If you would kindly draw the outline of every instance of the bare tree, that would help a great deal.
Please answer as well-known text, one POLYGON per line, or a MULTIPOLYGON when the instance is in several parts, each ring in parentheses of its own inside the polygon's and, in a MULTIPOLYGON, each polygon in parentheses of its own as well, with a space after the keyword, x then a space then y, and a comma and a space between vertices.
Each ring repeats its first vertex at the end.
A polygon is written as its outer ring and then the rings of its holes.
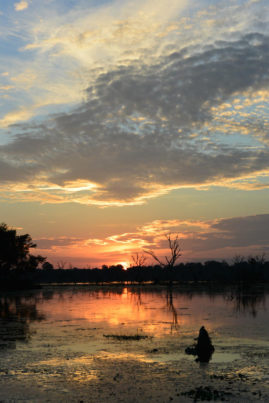
POLYGON ((66 262, 62 260, 61 260, 57 262, 57 268, 60 269, 64 269, 66 265, 66 262))
POLYGON ((233 259, 233 263, 234 265, 238 265, 242 264, 247 263, 254 265, 256 265, 254 264, 263 265, 265 262, 266 255, 267 254, 263 253, 259 255, 249 255, 246 259, 245 257, 240 255, 236 255, 233 259))
POLYGON ((241 255, 235 255, 232 260, 234 265, 240 265, 244 263, 245 261, 245 257, 241 255))
POLYGON ((143 251, 149 255, 163 267, 168 269, 172 269, 179 258, 182 255, 180 251, 181 251, 179 243, 179 237, 177 234, 174 239, 173 239, 171 234, 165 235, 168 242, 170 251, 170 256, 165 256, 165 260, 164 262, 160 260, 154 252, 155 251, 149 250, 145 250, 143 251))
POLYGON ((134 256, 133 254, 131 257, 133 262, 133 267, 143 267, 147 259, 147 257, 143 254, 136 252, 134 256))

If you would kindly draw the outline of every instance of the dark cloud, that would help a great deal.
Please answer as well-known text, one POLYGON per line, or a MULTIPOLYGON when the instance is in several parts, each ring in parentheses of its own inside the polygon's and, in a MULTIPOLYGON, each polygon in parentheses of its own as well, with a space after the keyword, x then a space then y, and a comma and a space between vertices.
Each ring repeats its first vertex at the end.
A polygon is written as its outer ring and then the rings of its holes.
MULTIPOLYGON (((188 126, 194 122, 201 123, 210 117, 210 106, 221 103, 235 93, 250 89, 258 89, 268 85, 269 72, 268 68, 269 52, 268 37, 254 33, 244 36, 240 41, 216 43, 214 48, 200 52, 192 56, 185 58, 184 51, 173 53, 162 60, 156 65, 138 70, 132 67, 123 68, 115 72, 111 72, 100 77, 95 88, 98 98, 103 102, 107 103, 108 111, 111 107, 114 112, 123 106, 125 107, 125 115, 131 114, 135 112, 159 122, 158 118, 166 117, 171 125, 188 126)), ((88 92, 91 96, 91 87, 88 92)))
POLYGON ((212 223, 210 226, 210 231, 203 232, 201 237, 194 235, 188 239, 185 239, 183 242, 186 248, 190 248, 194 251, 211 251, 215 249, 225 251, 226 248, 245 248, 247 254, 263 252, 268 251, 269 241, 269 233, 268 229, 269 221, 269 214, 262 214, 264 215, 259 215, 243 217, 237 217, 226 219, 222 219, 212 223))
POLYGON ((131 201, 149 194, 155 188, 205 184, 235 178, 269 168, 269 151, 264 144, 260 149, 241 148, 237 146, 236 142, 214 141, 214 137, 210 139, 204 139, 202 129, 212 121, 212 106, 217 106, 228 100, 233 96, 268 88, 269 80, 269 38, 263 34, 251 33, 235 41, 217 41, 213 46, 197 51, 186 57, 186 49, 160 58, 153 64, 134 63, 128 66, 121 66, 99 77, 87 91, 88 101, 69 113, 56 115, 42 125, 24 127, 24 133, 18 135, 10 144, 0 147, 0 155, 2 159, 1 181, 33 180, 42 176, 52 183, 62 184, 66 181, 86 180, 99 184, 99 189, 92 198, 98 200, 116 200, 131 201), (199 137, 190 137, 194 132, 199 137))
POLYGON ((242 245, 247 246, 252 244, 256 244, 269 245, 269 214, 258 215, 245 217, 240 217, 228 219, 224 219, 213 225, 212 228, 214 228, 218 231, 222 233, 230 234, 231 237, 235 239, 238 245, 242 245))
POLYGON ((32 167, 27 166, 23 161, 22 164, 21 164, 17 162, 5 160, 5 159, 1 160, 0 158, 0 180, 2 183, 5 182, 11 182, 24 181, 28 179, 26 178, 31 178, 32 180, 33 175, 33 171, 32 167))

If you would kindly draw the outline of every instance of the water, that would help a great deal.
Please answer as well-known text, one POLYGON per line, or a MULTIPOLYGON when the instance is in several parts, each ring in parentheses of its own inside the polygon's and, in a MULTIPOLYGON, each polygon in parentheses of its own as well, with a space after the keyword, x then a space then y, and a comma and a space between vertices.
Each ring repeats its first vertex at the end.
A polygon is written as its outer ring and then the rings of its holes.
POLYGON ((231 394, 228 400, 240 401, 241 396, 249 402, 262 397, 267 398, 269 360, 268 323, 269 292, 262 287, 240 289, 236 288, 223 290, 186 287, 167 288, 147 286, 142 287, 113 286, 98 287, 86 286, 68 286, 64 287, 50 286, 40 290, 16 293, 4 293, 0 299, 0 399, 6 401, 131 401, 140 401, 166 401, 167 385, 171 386, 171 396, 174 400, 185 401, 180 393, 195 385, 217 385, 231 394), (206 327, 216 349, 209 364, 203 365, 195 362, 193 356, 185 355, 185 347, 192 345, 202 325, 206 327), (140 340, 128 340, 128 336, 148 336, 140 340), (131 382, 135 373, 135 382, 131 382), (189 380, 195 373, 195 379, 189 380))

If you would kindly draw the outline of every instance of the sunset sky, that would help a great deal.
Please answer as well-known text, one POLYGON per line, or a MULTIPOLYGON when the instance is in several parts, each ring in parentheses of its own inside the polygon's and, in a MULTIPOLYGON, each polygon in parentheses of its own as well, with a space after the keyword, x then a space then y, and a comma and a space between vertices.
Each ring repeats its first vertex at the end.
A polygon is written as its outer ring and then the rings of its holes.
POLYGON ((37 251, 54 264, 60 261, 80 267, 91 267, 124 262, 129 263, 131 255, 144 249, 154 249, 159 256, 164 255, 166 246, 165 234, 178 233, 181 239, 182 261, 229 259, 236 255, 269 254, 269 0, 134 0, 30 0, 24 1, 0 0, 0 221, 18 229, 19 233, 29 233, 38 245, 37 251))

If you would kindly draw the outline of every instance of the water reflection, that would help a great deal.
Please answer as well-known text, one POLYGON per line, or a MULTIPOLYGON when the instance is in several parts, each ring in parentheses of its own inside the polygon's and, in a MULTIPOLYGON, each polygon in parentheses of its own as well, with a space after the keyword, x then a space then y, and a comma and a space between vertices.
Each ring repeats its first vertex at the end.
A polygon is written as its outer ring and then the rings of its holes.
POLYGON ((99 327, 106 327, 123 328, 128 326, 131 331, 142 327, 144 332, 160 336, 172 332, 179 333, 183 327, 196 325, 197 330, 207 321, 211 322, 214 317, 214 323, 220 325, 224 321, 228 311, 231 310, 230 317, 234 311, 237 316, 254 316, 265 309, 266 289, 252 290, 252 292, 236 288, 224 290, 216 288, 192 287, 165 288, 120 286, 108 287, 92 287, 68 287, 56 288, 52 293, 50 301, 42 302, 42 312, 56 320, 63 320, 75 321, 84 320, 99 327))
POLYGON ((0 348, 14 348, 17 340, 24 341, 28 340, 30 333, 30 323, 34 321, 40 321, 46 318, 44 315, 38 312, 37 307, 38 298, 37 295, 24 296, 20 295, 7 294, 0 297, 0 348))
POLYGON ((53 307, 53 316, 55 320, 70 320, 75 322, 80 319, 101 326, 119 327, 123 328, 128 326, 130 331, 142 329, 146 332, 157 335, 173 331, 177 331, 180 323, 182 324, 184 314, 183 312, 181 321, 181 315, 174 303, 174 293, 172 289, 160 288, 159 289, 138 287, 119 287, 89 288, 68 288, 56 291, 51 302, 44 304, 45 314, 50 316, 53 307))
POLYGON ((266 328, 264 320, 268 291, 265 287, 244 289, 239 287, 224 289, 213 287, 190 286, 170 287, 135 286, 112 286, 96 287, 88 286, 46 287, 29 295, 17 294, 8 294, 0 296, 0 344, 2 348, 14 346, 16 340, 28 340, 30 333, 30 324, 44 320, 51 324, 49 337, 53 338, 60 329, 63 334, 69 331, 70 327, 77 329, 77 340, 81 343, 87 343, 86 336, 94 329, 101 329, 98 334, 102 338, 103 333, 128 334, 135 334, 141 332, 150 336, 161 337, 171 334, 180 337, 187 335, 189 341, 192 334, 196 334, 201 326, 205 325, 210 333, 227 325, 234 331, 241 326, 246 326, 246 334, 250 332, 248 324, 251 317, 260 322, 260 327, 266 328))
POLYGON ((266 302, 265 292, 264 288, 255 288, 239 286, 235 289, 231 291, 231 293, 229 297, 230 301, 234 304, 234 309, 237 313, 242 314, 249 314, 256 318, 259 309, 265 309, 265 300, 266 302))
POLYGON ((173 291, 171 287, 170 286, 167 290, 167 293, 166 298, 168 311, 171 312, 172 316, 171 326, 171 330, 175 329, 176 331, 178 327, 178 314, 176 309, 174 305, 173 298, 173 291))

